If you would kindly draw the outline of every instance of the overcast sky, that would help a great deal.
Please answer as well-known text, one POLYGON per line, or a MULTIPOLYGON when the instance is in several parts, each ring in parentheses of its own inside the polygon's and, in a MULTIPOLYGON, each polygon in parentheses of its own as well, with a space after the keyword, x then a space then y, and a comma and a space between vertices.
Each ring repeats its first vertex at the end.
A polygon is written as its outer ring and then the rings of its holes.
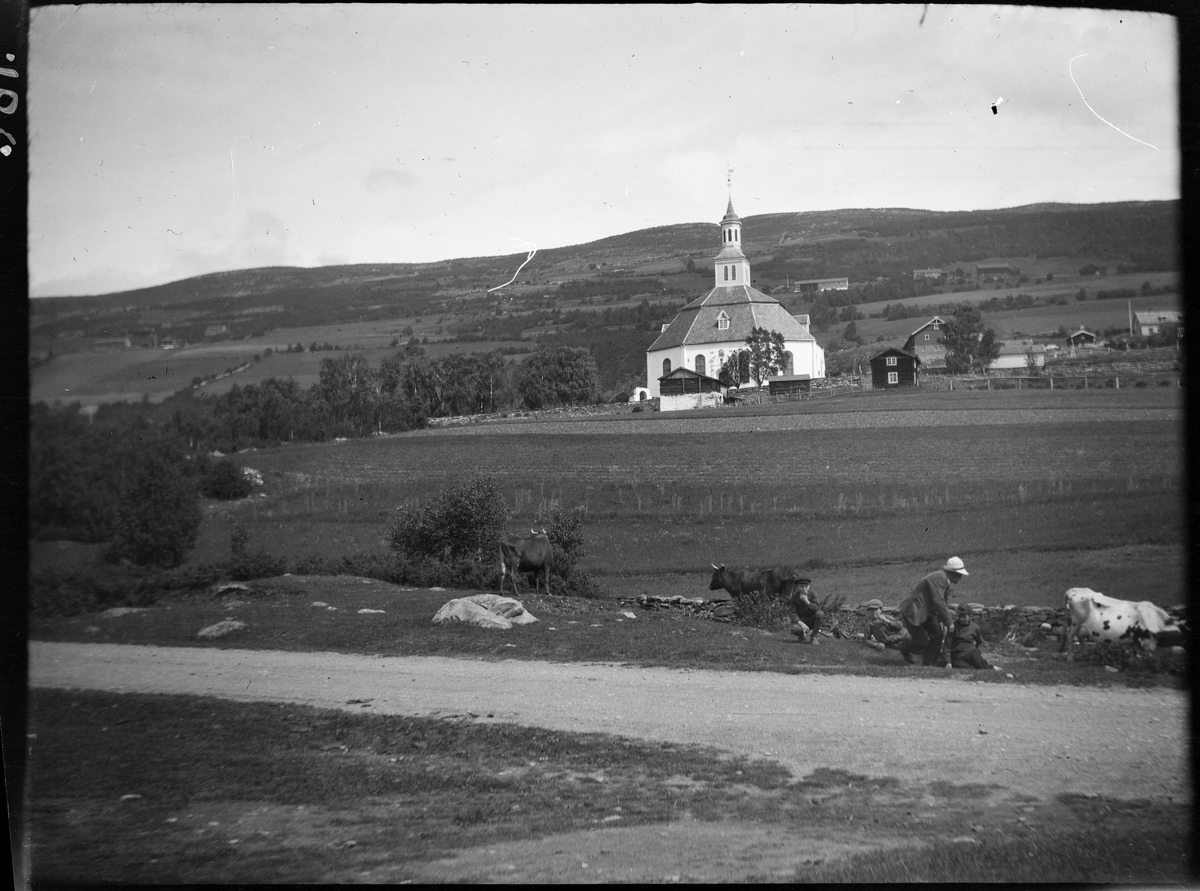
POLYGON ((862 207, 977 209, 1031 204, 1179 198, 1177 31, 1172 17, 1116 11, 974 6, 431 6, 265 5, 48 6, 31 9, 28 109, 31 139, 29 200, 30 283, 33 296, 112 292, 228 269, 260 266, 423 261, 518 252, 518 239, 548 249, 658 225, 719 220, 725 210, 727 168, 732 166, 732 197, 739 215, 862 207))

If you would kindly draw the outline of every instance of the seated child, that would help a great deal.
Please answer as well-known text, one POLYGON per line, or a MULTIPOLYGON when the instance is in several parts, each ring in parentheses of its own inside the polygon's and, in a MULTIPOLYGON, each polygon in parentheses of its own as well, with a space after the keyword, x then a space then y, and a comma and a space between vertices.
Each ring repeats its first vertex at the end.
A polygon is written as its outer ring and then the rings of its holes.
POLYGON ((960 604, 957 609, 954 626, 947 632, 944 645, 943 655, 948 657, 952 668, 988 669, 992 667, 984 658, 980 649, 984 643, 979 627, 973 623, 970 608, 967 604, 960 604))
POLYGON ((801 640, 814 644, 818 643, 818 631, 825 617, 823 613, 815 603, 810 600, 811 595, 810 588, 811 581, 807 579, 798 579, 789 600, 790 607, 796 613, 797 619, 790 627, 791 632, 801 640))
POLYGON ((872 599, 865 604, 868 620, 865 643, 874 649, 881 650, 887 648, 898 648, 899 644, 908 636, 903 624, 899 619, 883 614, 882 610, 883 604, 879 599, 872 599))

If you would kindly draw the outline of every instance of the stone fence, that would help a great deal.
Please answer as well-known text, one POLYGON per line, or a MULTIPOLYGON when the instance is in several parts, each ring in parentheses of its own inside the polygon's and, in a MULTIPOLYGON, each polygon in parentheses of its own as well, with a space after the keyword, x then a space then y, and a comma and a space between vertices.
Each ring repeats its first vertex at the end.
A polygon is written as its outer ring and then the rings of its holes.
MULTIPOLYGON (((1034 636, 1062 638, 1068 624, 1066 607, 992 606, 969 602, 973 617, 986 638, 1002 638, 1012 634, 1018 639, 1034 636)), ((688 598, 681 595, 661 596, 643 594, 635 598, 621 598, 621 603, 656 611, 667 610, 718 621, 732 622, 736 611, 732 597, 724 596, 688 598)), ((827 617, 825 625, 830 629, 838 629, 843 638, 866 632, 867 614, 863 604, 841 606, 827 617)), ((1180 605, 1166 610, 1177 620, 1186 620, 1186 606, 1180 605)), ((893 617, 898 613, 895 607, 885 607, 883 612, 893 617)))

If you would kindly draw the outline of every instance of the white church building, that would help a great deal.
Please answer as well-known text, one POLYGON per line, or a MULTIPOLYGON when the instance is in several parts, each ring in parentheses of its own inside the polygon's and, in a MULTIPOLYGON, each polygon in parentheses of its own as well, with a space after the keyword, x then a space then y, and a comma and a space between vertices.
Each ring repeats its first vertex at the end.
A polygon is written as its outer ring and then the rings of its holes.
POLYGON ((746 340, 755 326, 781 333, 784 341, 785 366, 780 373, 790 375, 807 375, 812 379, 825 377, 824 351, 809 332, 807 316, 799 318, 790 314, 779 301, 752 287, 750 265, 742 250, 741 219, 735 214, 731 200, 721 224, 722 248, 714 262, 714 288, 684 307, 647 350, 647 389, 650 397, 660 397, 659 379, 681 367, 716 379, 725 363, 737 361, 738 353, 746 351, 746 340))

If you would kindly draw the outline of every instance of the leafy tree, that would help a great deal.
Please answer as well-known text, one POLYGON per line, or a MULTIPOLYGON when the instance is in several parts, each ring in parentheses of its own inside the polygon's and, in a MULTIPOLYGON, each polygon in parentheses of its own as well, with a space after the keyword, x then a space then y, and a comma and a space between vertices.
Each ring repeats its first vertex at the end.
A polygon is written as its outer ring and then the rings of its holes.
POLYGON ((718 378, 729 387, 738 387, 751 381, 750 370, 750 359, 748 350, 740 350, 729 355, 719 372, 718 378))
POLYGON ((978 309, 968 304, 962 304, 954 310, 952 318, 945 323, 942 341, 946 351, 946 368, 952 373, 965 373, 976 367, 982 370, 999 355, 999 348, 994 329, 985 328, 978 309))
POLYGON ((845 341, 852 342, 861 343, 862 341, 858 334, 855 321, 850 321, 844 330, 842 336, 845 341))
POLYGON ((125 558, 135 564, 173 567, 181 564, 194 544, 202 516, 196 485, 182 471, 182 456, 165 444, 143 450, 133 468, 127 471, 116 509, 114 538, 108 550, 108 558, 114 561, 125 558))
POLYGON ((362 435, 377 427, 376 409, 378 400, 378 382, 376 373, 361 354, 351 354, 335 359, 326 359, 322 361, 319 374, 319 391, 331 414, 335 431, 362 435))
POLYGON ((558 347, 538 350, 521 365, 517 388, 527 408, 536 409, 557 405, 569 405, 593 402, 598 390, 598 370, 590 350, 582 347, 558 347))
POLYGON ((746 339, 747 351, 749 355, 749 367, 750 377, 761 387, 766 378, 779 373, 785 364, 785 348, 783 336, 778 332, 755 326, 746 339))

